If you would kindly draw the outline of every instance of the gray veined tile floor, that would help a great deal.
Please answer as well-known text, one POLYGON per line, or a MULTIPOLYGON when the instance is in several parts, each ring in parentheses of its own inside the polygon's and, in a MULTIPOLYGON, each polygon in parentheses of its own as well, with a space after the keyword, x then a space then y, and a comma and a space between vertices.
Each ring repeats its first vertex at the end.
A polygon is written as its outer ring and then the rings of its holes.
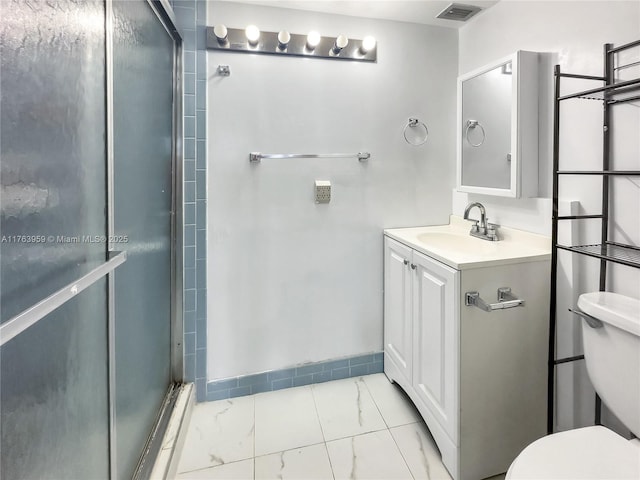
POLYGON ((219 401, 199 404, 194 408, 178 467, 177 479, 322 479, 450 479, 431 436, 418 413, 399 387, 390 383, 382 373, 219 401))

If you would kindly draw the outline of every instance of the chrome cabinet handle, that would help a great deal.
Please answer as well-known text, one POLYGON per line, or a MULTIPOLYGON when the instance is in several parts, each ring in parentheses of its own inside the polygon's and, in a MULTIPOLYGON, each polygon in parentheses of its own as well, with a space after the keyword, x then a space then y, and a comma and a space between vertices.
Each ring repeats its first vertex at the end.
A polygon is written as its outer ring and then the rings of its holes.
POLYGON ((403 261, 405 266, 409 264, 409 261, 406 259, 403 261))
POLYGON ((418 267, 414 264, 411 264, 411 268, 414 270, 418 267))

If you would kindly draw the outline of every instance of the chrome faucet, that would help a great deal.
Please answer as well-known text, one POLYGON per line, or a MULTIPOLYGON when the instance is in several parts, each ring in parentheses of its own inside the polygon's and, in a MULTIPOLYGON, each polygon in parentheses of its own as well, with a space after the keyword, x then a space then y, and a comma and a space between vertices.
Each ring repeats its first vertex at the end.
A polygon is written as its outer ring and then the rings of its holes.
POLYGON ((466 206, 463 219, 470 221, 475 222, 470 231, 470 235, 484 240, 493 241, 498 241, 497 231, 498 225, 492 224, 488 222, 488 218, 486 216, 486 211, 484 206, 478 202, 472 202, 466 206), (477 207, 480 211, 480 220, 469 219, 469 214, 472 208, 477 207))

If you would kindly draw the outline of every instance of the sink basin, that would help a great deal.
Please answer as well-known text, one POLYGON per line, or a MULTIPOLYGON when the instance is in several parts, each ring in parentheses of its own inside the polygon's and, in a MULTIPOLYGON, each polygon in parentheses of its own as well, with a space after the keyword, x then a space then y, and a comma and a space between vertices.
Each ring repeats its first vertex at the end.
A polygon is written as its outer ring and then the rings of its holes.
POLYGON ((493 265, 502 265, 527 261, 549 260, 551 251, 549 237, 543 236, 506 227, 500 227, 499 234, 500 241, 489 241, 473 237, 469 233, 469 223, 460 217, 450 216, 450 224, 433 226, 386 229, 384 234, 418 251, 453 268, 460 270, 471 268, 481 268, 493 265))
POLYGON ((417 235, 417 240, 432 247, 445 250, 460 251, 465 251, 479 253, 487 253, 496 251, 498 242, 493 242, 480 239, 473 237, 468 234, 463 234, 448 232, 430 232, 417 235))

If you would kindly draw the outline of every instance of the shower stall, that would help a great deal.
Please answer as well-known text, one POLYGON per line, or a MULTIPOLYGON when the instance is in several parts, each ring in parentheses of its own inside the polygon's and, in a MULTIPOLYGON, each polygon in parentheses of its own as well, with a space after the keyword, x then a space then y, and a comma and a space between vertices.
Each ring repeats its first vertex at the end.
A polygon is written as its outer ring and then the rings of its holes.
POLYGON ((0 477, 10 479, 63 478, 128 478, 145 475, 156 445, 182 375, 182 253, 181 230, 182 41, 166 0, 15 0, 0 2, 0 428, 0 477))

